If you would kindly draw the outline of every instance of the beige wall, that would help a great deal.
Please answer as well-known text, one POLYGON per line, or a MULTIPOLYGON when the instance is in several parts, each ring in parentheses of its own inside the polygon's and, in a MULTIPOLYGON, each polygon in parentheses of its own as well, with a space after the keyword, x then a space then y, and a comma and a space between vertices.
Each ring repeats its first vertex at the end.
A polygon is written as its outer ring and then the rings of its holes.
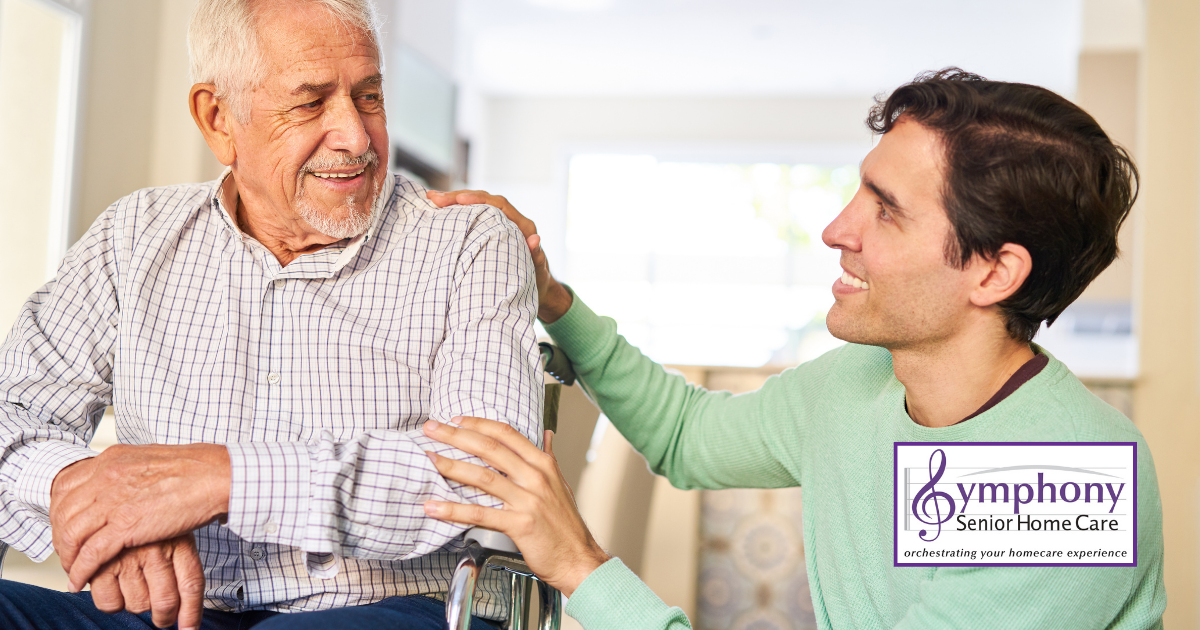
POLYGON ((1141 373, 1135 388, 1134 415, 1153 452, 1162 496, 1166 558, 1165 583, 1169 600, 1165 621, 1166 628, 1200 628, 1200 518, 1198 514, 1200 486, 1200 367, 1197 363, 1200 356, 1200 259, 1197 246, 1200 228, 1200 2, 1173 0, 1146 0, 1146 53, 1142 64, 1141 168, 1143 176, 1143 196, 1138 221, 1135 290, 1141 353, 1141 373))
MULTIPOLYGON (((1079 74, 1075 102, 1091 114, 1114 141, 1136 155, 1138 146, 1137 121, 1140 52, 1134 49, 1083 52, 1079 59, 1079 74)), ((1092 283, 1081 297, 1080 301, 1131 302, 1133 293, 1133 265, 1136 240, 1134 233, 1136 221, 1132 216, 1141 211, 1138 206, 1124 225, 1119 236, 1120 257, 1092 283)))
POLYGON ((34 2, 1 2, 0 26, 22 24, 27 27, 5 29, 0 40, 0 85, 22 87, 6 91, 0 102, 0 120, 21 123, 0 125, 0 221, 0 268, 10 271, 0 275, 0 317, 5 333, 29 294, 46 281, 48 269, 46 264, 53 179, 57 93, 63 31, 62 20, 53 12, 34 2))
POLYGON ((78 239, 100 213, 117 199, 143 187, 207 180, 219 173, 219 165, 208 150, 188 113, 187 94, 190 87, 186 49, 186 24, 195 0, 122 0, 118 2, 93 2, 89 53, 86 57, 86 84, 83 101, 81 191, 78 211, 70 233, 71 243, 78 239))

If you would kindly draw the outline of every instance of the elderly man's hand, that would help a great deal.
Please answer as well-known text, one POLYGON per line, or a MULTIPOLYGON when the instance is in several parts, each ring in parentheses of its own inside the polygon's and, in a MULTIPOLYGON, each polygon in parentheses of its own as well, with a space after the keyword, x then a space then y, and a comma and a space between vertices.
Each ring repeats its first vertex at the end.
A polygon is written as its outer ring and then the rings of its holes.
POLYGON ((134 613, 151 611, 153 623, 158 627, 166 627, 178 622, 178 627, 183 630, 199 628, 203 611, 204 575, 193 537, 191 533, 168 540, 125 549, 101 568, 91 581, 91 593, 93 601, 99 610, 109 613, 125 610, 134 613))
POLYGON ((539 299, 538 318, 547 323, 554 322, 568 311, 572 302, 572 295, 551 275, 546 256, 540 245, 540 240, 535 223, 525 217, 504 196, 492 195, 484 191, 459 190, 449 192, 429 191, 426 196, 437 206, 484 204, 493 206, 499 209, 518 226, 526 240, 535 266, 536 277, 539 299))
POLYGON ((151 445, 141 446, 120 445, 109 448, 97 457, 72 464, 59 473, 52 484, 50 514, 54 545, 68 574, 70 589, 78 592, 99 569, 125 549, 176 538, 212 521, 228 511, 230 484, 230 465, 228 449, 211 443, 176 446, 151 445))

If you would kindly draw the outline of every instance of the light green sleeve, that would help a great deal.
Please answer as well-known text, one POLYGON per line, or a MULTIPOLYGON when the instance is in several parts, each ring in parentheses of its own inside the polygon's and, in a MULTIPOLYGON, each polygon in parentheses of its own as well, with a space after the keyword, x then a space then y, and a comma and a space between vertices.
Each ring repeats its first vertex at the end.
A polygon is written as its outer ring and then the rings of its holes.
POLYGON ((931 580, 922 583, 919 588, 920 597, 892 630, 973 630, 993 629, 1020 630, 1104 628, 1115 630, 1149 630, 1162 628, 1161 616, 1166 605, 1160 578, 1155 584, 1135 584, 1131 582, 1154 577, 1138 573, 1137 568, 1097 567, 946 567, 938 570, 931 580))
POLYGON ((801 482, 798 463, 823 380, 823 368, 814 361, 769 379, 759 391, 734 396, 727 392, 712 392, 687 383, 681 375, 669 373, 618 336, 614 320, 596 315, 576 296, 569 312, 545 328, 570 358, 578 376, 606 416, 647 460, 653 472, 667 476, 677 488, 765 488, 798 486, 801 482))
POLYGON ((686 630, 692 627, 681 609, 668 606, 647 586, 617 558, 613 558, 592 572, 569 598, 565 612, 577 620, 587 630, 686 630))

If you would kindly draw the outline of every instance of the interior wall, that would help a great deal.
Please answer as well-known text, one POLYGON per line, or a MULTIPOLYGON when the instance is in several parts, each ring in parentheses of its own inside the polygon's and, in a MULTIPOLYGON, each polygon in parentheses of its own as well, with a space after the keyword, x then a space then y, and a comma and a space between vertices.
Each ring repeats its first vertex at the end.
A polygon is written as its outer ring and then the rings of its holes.
POLYGON ((393 45, 402 44, 410 47, 443 72, 453 75, 456 69, 456 38, 457 0, 387 0, 378 2, 381 11, 389 11, 393 14, 384 23, 385 38, 393 45))
MULTIPOLYGON (((1081 53, 1079 60, 1079 74, 1075 102, 1092 115, 1113 140, 1131 152, 1137 162, 1138 136, 1137 132, 1139 71, 1140 56, 1137 49, 1088 51, 1081 53)), ((1092 283, 1080 298, 1080 302, 1132 302, 1134 275, 1133 265, 1136 240, 1134 235, 1136 221, 1131 217, 1142 210, 1136 206, 1119 234, 1119 245, 1121 252, 1117 260, 1092 283)))
POLYGON ((47 280, 46 260, 49 233, 47 217, 50 211, 53 180, 57 93, 63 31, 61 20, 50 10, 31 2, 2 2, 0 6, 0 24, 25 24, 26 29, 6 28, 0 41, 0 85, 23 87, 7 92, 0 102, 0 120, 22 122, 0 126, 0 208, 0 269, 29 271, 20 274, 5 273, 0 281, 0 325, 6 333, 28 296, 47 280))
POLYGON ((73 222, 69 241, 74 243, 106 207, 119 198, 148 185, 156 68, 161 3, 157 0, 127 0, 120 2, 94 2, 85 64, 86 84, 81 101, 82 132, 79 206, 73 222))
POLYGON ((196 0, 159 0, 160 11, 156 54, 157 60, 153 89, 154 95, 147 186, 158 186, 215 179, 223 169, 209 149, 190 114, 189 96, 191 85, 186 38, 188 23, 196 0))
POLYGON ((1135 385, 1134 415, 1153 453, 1161 493, 1164 519, 1165 575, 1168 603, 1164 624, 1168 628, 1200 628, 1200 458, 1196 457, 1200 439, 1200 253, 1197 247, 1200 226, 1200 3, 1171 0, 1146 0, 1146 48, 1142 65, 1141 113, 1139 130, 1143 194, 1138 222, 1135 306, 1139 324, 1141 374, 1135 385))

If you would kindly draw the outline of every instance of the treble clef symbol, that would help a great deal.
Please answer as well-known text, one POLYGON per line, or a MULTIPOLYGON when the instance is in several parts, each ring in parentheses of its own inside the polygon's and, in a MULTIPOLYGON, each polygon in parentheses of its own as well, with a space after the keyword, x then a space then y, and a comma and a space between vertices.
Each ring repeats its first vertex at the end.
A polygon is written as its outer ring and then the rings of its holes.
POLYGON ((928 525, 937 525, 938 529, 932 538, 926 538, 927 530, 921 529, 918 534, 926 543, 937 539, 941 532, 941 525, 951 519, 955 513, 955 502, 950 494, 936 490, 936 485, 941 478, 946 468, 946 456, 943 450, 937 449, 931 455, 929 463, 930 481, 924 485, 917 493, 911 504, 911 509, 914 516, 921 522, 928 525), (943 518, 940 503, 943 499, 949 502, 949 511, 943 518), (940 461, 935 473, 934 469, 934 458, 940 455, 940 461), (932 501, 935 514, 931 516, 927 504, 932 501))

